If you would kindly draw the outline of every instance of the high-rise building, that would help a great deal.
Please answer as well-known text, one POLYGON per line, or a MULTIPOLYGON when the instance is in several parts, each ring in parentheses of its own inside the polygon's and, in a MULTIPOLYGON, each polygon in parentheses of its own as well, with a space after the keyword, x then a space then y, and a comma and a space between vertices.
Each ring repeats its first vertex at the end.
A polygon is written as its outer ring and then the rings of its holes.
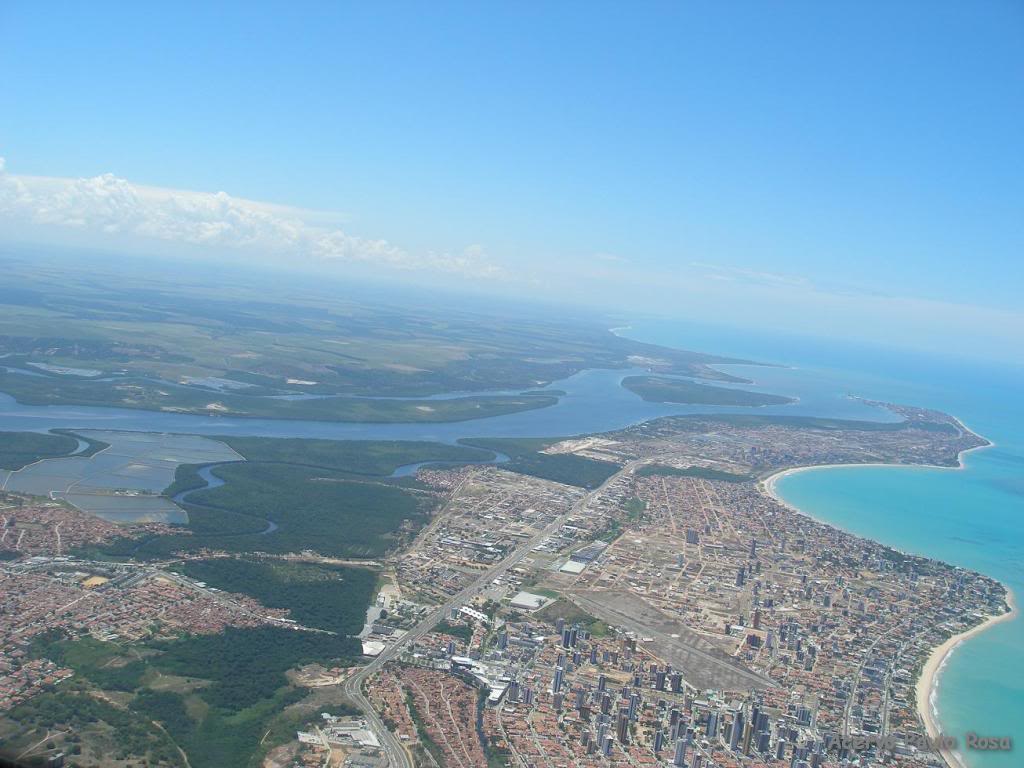
POLYGON ((750 754, 753 734, 754 730, 752 723, 747 723, 744 730, 742 738, 742 752, 745 754, 750 754))
POLYGON ((611 756, 613 740, 610 734, 606 734, 603 739, 602 744, 602 753, 606 756, 611 756))
POLYGON ((688 741, 684 738, 678 738, 675 743, 675 748, 673 760, 673 765, 681 768, 685 768, 685 763, 688 746, 688 741))
POLYGON ((624 708, 619 711, 616 723, 616 738, 620 744, 625 745, 629 744, 629 722, 630 720, 627 709, 624 708))
POLYGON ((768 730, 770 722, 769 713, 761 711, 757 714, 756 721, 756 730, 760 732, 765 732, 768 730))
POLYGON ((733 721, 730 729, 729 738, 729 748, 735 751, 739 745, 744 725, 744 719, 742 710, 737 710, 734 715, 733 721))
POLYGON ((720 719, 718 712, 709 712, 706 727, 706 734, 709 739, 713 739, 717 737, 719 727, 720 719))

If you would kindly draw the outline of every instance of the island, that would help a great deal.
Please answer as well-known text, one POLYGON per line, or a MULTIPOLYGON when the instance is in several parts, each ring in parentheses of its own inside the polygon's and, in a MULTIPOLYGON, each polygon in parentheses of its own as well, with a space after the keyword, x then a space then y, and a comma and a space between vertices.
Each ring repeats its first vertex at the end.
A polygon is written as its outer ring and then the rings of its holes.
POLYGON ((725 406, 740 406, 753 407, 790 404, 797 401, 790 397, 741 389, 707 385, 685 379, 654 376, 630 376, 623 379, 622 386, 638 395, 648 402, 725 406))

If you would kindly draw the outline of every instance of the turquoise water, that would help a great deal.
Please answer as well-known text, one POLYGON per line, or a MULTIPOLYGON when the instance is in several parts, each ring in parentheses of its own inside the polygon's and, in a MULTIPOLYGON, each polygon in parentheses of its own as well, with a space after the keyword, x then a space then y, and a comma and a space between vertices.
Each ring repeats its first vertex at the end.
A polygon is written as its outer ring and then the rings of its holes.
MULTIPOLYGON (((723 335, 690 327, 660 323, 634 326, 627 335, 649 341, 785 362, 799 367, 805 386, 936 408, 951 413, 997 445, 964 455, 964 470, 876 467, 821 469, 794 474, 778 481, 777 490, 789 502, 817 518, 906 551, 937 558, 994 576, 1012 589, 1020 602, 1024 595, 1024 368, 929 358, 888 351, 738 334, 723 344, 723 335)), ((939 677, 938 710, 943 732, 961 738, 966 731, 1014 738, 1015 750, 1009 753, 963 752, 963 759, 973 768, 1005 768, 1024 764, 1024 621, 1019 618, 996 626, 956 648, 939 677)), ((780 373, 771 373, 757 377, 766 385, 780 373)))

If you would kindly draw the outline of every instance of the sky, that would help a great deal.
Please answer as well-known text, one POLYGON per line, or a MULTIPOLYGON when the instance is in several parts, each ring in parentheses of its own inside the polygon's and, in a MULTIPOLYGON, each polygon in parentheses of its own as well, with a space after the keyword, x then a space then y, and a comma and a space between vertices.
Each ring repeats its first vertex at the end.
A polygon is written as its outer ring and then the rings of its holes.
POLYGON ((617 314, 633 311, 1024 361, 1024 56, 1024 2, 973 2, 495 3, 41 3, 6 0, 0 14, 0 244, 39 243, 105 249, 133 258, 149 255, 265 263, 296 271, 347 274, 592 306, 617 314))

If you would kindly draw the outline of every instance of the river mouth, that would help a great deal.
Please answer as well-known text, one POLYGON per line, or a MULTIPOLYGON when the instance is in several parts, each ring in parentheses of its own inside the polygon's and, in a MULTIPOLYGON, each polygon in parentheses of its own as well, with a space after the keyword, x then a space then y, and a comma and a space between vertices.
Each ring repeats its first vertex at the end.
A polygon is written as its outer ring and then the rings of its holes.
POLYGON ((736 414, 799 415, 883 421, 891 418, 887 413, 864 405, 832 389, 819 386, 801 370, 742 366, 742 373, 749 375, 748 368, 757 368, 758 383, 777 393, 799 397, 796 403, 756 408, 667 404, 646 402, 620 385, 624 377, 647 374, 647 369, 588 369, 534 391, 564 391, 553 406, 475 420, 454 422, 368 423, 255 419, 82 406, 32 406, 19 404, 11 397, 0 392, 0 431, 44 431, 57 428, 114 430, 215 436, 219 435, 329 439, 340 440, 414 440, 454 443, 463 438, 504 437, 566 437, 610 431, 666 415, 731 413, 736 414))
MULTIPOLYGON (((45 460, 46 471, 31 470, 7 488, 42 495, 57 492, 76 506, 116 522, 144 522, 187 523, 187 514, 179 505, 187 493, 168 500, 161 493, 173 480, 175 466, 184 463, 209 465, 242 459, 222 443, 204 440, 203 436, 242 436, 347 440, 410 440, 454 444, 465 438, 512 437, 568 437, 611 431, 668 415, 709 414, 806 415, 883 421, 892 418, 887 412, 808 382, 805 371, 744 365, 728 367, 749 378, 756 372, 760 386, 799 397, 796 403, 764 407, 688 405, 647 402, 620 385, 625 377, 647 373, 646 369, 588 369, 534 391, 562 392, 553 406, 475 420, 443 423, 358 423, 238 418, 84 406, 30 406, 17 403, 8 395, 0 393, 0 431, 41 431, 67 429, 113 435, 144 442, 202 441, 229 451, 223 455, 175 449, 173 462, 157 462, 154 470, 141 470, 140 476, 110 474, 91 486, 81 483, 76 473, 81 469, 72 458, 45 460), (31 475, 54 475, 58 478, 29 481, 31 475), (73 497, 63 496, 74 488, 73 497)), ((397 467, 392 477, 408 477, 427 462, 397 467)), ((101 464, 117 454, 117 450, 95 456, 101 464)), ((200 474, 209 484, 218 479, 206 469, 200 474)), ((268 519, 264 534, 277 530, 274 522, 268 519)))

